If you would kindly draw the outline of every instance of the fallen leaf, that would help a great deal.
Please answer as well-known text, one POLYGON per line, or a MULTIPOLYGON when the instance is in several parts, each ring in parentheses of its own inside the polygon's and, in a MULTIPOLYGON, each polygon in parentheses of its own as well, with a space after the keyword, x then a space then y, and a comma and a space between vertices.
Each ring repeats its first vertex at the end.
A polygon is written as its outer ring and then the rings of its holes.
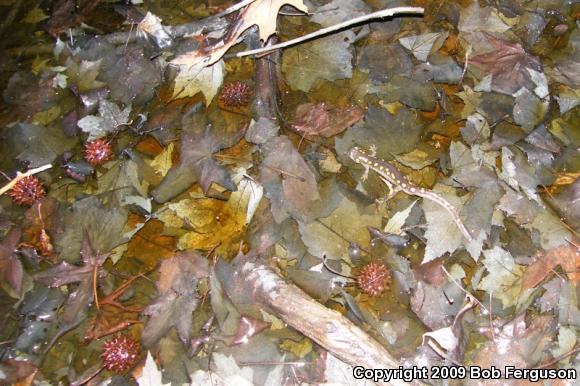
POLYGON ((261 167, 261 181, 266 191, 266 195, 269 199, 277 222, 282 222, 289 214, 293 217, 303 221, 308 218, 313 206, 320 198, 315 175, 287 137, 281 136, 271 140, 262 147, 263 156, 264 158, 261 167))
POLYGON ((309 9, 304 5, 303 0, 254 0, 241 10, 231 28, 226 34, 224 39, 209 47, 204 47, 191 53, 180 55, 171 62, 178 65, 194 66, 201 62, 206 66, 210 66, 217 62, 233 45, 237 43, 238 39, 246 30, 255 25, 258 27, 260 40, 266 42, 270 36, 276 33, 277 19, 279 9, 285 5, 290 5, 307 14, 309 9))
POLYGON ((109 255, 107 254, 100 254, 92 248, 87 231, 85 231, 81 250, 82 266, 76 266, 63 261, 58 265, 36 274, 33 278, 43 284, 52 287, 59 287, 66 284, 79 283, 78 287, 71 292, 65 304, 62 319, 65 323, 71 323, 85 316, 88 307, 94 299, 94 289, 97 284, 93 282, 104 274, 102 265, 109 255))
POLYGON ((485 35, 488 41, 493 47, 493 51, 472 57, 469 61, 470 64, 484 71, 485 74, 490 74, 492 78, 491 83, 491 91, 494 91, 510 95, 514 95, 523 87, 534 90, 536 86, 528 69, 539 72, 543 69, 537 58, 527 53, 519 43, 513 43, 499 39, 490 34, 486 33, 485 35))
POLYGON ((171 383, 165 384, 162 381, 162 372, 158 368, 150 352, 148 350, 146 360, 144 365, 141 370, 141 375, 136 378, 137 382, 139 386, 171 386, 171 383))
POLYGON ((225 65, 223 59, 211 66, 207 66, 202 62, 190 66, 181 64, 179 73, 175 79, 174 89, 172 99, 192 97, 199 92, 203 93, 206 101, 206 105, 210 104, 223 82, 225 65))
POLYGON ((421 62, 426 62, 429 55, 432 51, 437 51, 442 45, 447 37, 448 33, 430 33, 414 36, 410 36, 399 39, 400 44, 407 49, 421 62), (439 44, 435 45, 436 41, 439 44))
POLYGON ((549 276, 553 274, 556 267, 561 266, 570 280, 576 285, 580 282, 580 252, 578 247, 570 243, 566 243, 560 247, 540 252, 536 257, 535 261, 527 267, 524 273, 522 281, 522 292, 527 289, 536 287, 549 276))
POLYGON ((492 249, 483 251, 484 256, 483 263, 488 273, 478 284, 477 289, 484 290, 491 294, 496 298, 501 300, 504 309, 515 305, 521 300, 519 295, 521 292, 521 275, 524 270, 524 266, 516 264, 514 259, 508 251, 496 246, 492 249))
POLYGON ((352 77, 353 71, 352 61, 353 61, 353 52, 352 44, 355 40, 355 34, 351 31, 346 31, 341 33, 307 43, 288 49, 282 57, 282 71, 285 75, 286 81, 292 89, 309 92, 318 79, 323 79, 332 81, 340 79, 348 79, 352 77))
POLYGON ((129 118, 131 111, 131 106, 129 105, 122 110, 114 103, 107 100, 102 100, 99 105, 99 116, 89 115, 79 120, 77 124, 81 130, 89 134, 88 141, 104 137, 114 131, 119 127, 130 123, 129 118))
POLYGON ((21 233, 20 229, 15 228, 6 236, 0 245, 0 274, 2 278, 2 287, 7 284, 12 291, 6 291, 17 296, 20 296, 24 271, 21 263, 16 253, 17 246, 20 241, 21 233))
POLYGON ((339 134, 360 120, 364 114, 364 110, 356 106, 350 106, 342 108, 329 106, 324 102, 315 104, 311 103, 301 104, 296 110, 296 119, 292 126, 299 134, 312 141, 318 136, 329 138, 339 134))

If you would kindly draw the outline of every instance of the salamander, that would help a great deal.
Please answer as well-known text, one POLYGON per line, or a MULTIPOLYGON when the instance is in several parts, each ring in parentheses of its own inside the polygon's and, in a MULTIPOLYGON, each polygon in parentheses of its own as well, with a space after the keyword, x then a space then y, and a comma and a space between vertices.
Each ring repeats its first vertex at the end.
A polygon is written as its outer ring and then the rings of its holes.
POLYGON ((372 146, 369 152, 359 147, 354 147, 348 151, 348 157, 355 162, 362 165, 365 169, 363 177, 363 182, 368 176, 369 170, 375 171, 387 186, 390 192, 387 198, 390 198, 400 191, 410 195, 418 196, 432 201, 444 208, 451 216, 454 222, 467 240, 472 242, 473 238, 465 226, 454 206, 441 196, 433 191, 416 186, 410 183, 404 175, 394 166, 386 161, 376 157, 376 151, 372 146))

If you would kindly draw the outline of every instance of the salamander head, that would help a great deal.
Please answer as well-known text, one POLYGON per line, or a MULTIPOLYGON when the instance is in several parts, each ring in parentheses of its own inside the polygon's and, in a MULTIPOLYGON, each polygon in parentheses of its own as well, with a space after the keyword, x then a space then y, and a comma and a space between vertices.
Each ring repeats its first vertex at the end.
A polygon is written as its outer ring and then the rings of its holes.
POLYGON ((348 155, 350 159, 357 163, 361 163, 362 159, 367 157, 367 152, 359 147, 355 146, 349 150, 348 155))

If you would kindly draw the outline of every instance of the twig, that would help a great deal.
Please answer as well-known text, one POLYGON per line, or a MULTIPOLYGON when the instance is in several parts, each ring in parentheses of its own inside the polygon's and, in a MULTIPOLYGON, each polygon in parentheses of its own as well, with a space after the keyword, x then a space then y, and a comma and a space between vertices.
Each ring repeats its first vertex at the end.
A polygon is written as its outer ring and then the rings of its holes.
POLYGON ((241 57, 265 53, 295 45, 304 41, 313 39, 360 23, 375 19, 390 17, 396 14, 400 14, 404 13, 411 14, 424 14, 424 9, 420 7, 396 7, 394 8, 386 9, 362 16, 336 24, 330 27, 324 28, 310 34, 278 44, 253 50, 243 51, 235 54, 229 57, 241 57))
POLYGON ((53 167, 52 166, 51 164, 47 164, 37 168, 31 169, 24 173, 17 172, 16 177, 13 179, 7 184, 1 188, 0 189, 0 195, 2 195, 14 187, 18 182, 24 178, 41 172, 53 167))

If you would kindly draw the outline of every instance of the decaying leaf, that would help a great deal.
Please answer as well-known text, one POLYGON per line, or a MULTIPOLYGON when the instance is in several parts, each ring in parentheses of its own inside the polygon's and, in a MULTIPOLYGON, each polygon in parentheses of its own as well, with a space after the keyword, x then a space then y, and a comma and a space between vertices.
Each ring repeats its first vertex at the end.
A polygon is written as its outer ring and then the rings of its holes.
POLYGON ((35 275, 35 280, 52 287, 59 287, 66 284, 79 283, 77 288, 71 292, 65 304, 63 319, 64 323, 71 323, 78 320, 86 315, 87 308, 94 301, 95 289, 97 286, 96 280, 104 275, 104 271, 102 265, 109 255, 100 253, 94 249, 89 238, 88 232, 85 231, 82 246, 80 253, 83 265, 77 266, 64 262, 54 267, 35 275))
POLYGON ((264 145, 263 149, 264 157, 262 164, 262 183, 266 191, 266 195, 270 200, 274 216, 278 222, 282 222, 288 215, 303 220, 307 219, 313 205, 320 197, 315 176, 300 154, 296 150, 288 138, 281 136, 275 138, 264 145))
POLYGON ((130 105, 121 110, 115 103, 105 100, 101 100, 99 107, 99 116, 91 115, 87 116, 78 121, 78 126, 85 132, 89 133, 89 140, 97 139, 103 137, 116 130, 120 127, 129 123, 129 116, 131 112, 131 107, 130 105))
POLYGON ((197 307, 199 303, 199 297, 197 291, 197 284, 200 279, 208 276, 208 264, 205 258, 194 251, 188 251, 179 253, 162 263, 160 269, 160 276, 157 286, 160 296, 155 300, 142 312, 151 317, 146 324, 143 333, 143 343, 146 347, 150 347, 166 334, 170 328, 175 327, 184 345, 189 341, 191 334, 192 313, 197 307))
POLYGON ((318 79, 334 80, 351 78, 353 72, 352 63, 353 56, 352 43, 355 39, 355 34, 351 31, 345 31, 345 32, 289 49, 282 58, 282 70, 286 76, 286 80, 293 89, 308 92, 318 79))
POLYGON ((515 305, 519 300, 519 296, 522 284, 520 277, 524 271, 524 267, 515 263, 513 258, 510 253, 499 247, 494 247, 493 249, 484 251, 484 256, 483 263, 489 274, 481 280, 477 288, 492 293, 494 297, 500 299, 504 308, 515 305))
POLYGON ((414 36, 410 36, 399 39, 399 41, 403 47, 407 48, 417 59, 423 62, 427 61, 427 58, 432 51, 433 50, 438 50, 441 46, 447 37, 448 33, 428 33, 422 35, 414 36), (435 45, 436 41, 439 44, 435 45))
POLYGON ((486 74, 491 74, 491 90, 502 93, 513 95, 523 87, 533 90, 537 87, 533 80, 529 70, 533 70, 539 72, 543 70, 538 59, 526 52, 520 44, 514 43, 499 39, 490 34, 485 34, 486 38, 493 48, 491 52, 475 56, 470 59, 470 63, 476 67, 485 71, 486 74))
POLYGON ((527 289, 536 287, 539 284, 547 277, 553 274, 556 267, 561 266, 565 273, 573 283, 577 284, 580 280, 580 252, 577 246, 571 243, 567 243, 558 248, 543 251, 536 256, 536 260, 530 265, 525 270, 522 281, 522 291, 527 289))
POLYGON ((279 9, 285 5, 290 5, 305 13, 308 13, 308 8, 304 5, 303 0, 254 0, 241 10, 235 21, 223 39, 218 43, 210 47, 206 47, 194 52, 179 56, 171 62, 178 65, 194 66, 201 62, 207 66, 212 65, 218 61, 233 45, 237 43, 238 39, 246 30, 255 25, 258 25, 260 40, 266 42, 270 36, 276 33, 276 27, 277 17, 279 9))
POLYGON ((201 62, 190 66, 184 65, 180 65, 180 70, 175 80, 173 95, 172 99, 191 97, 201 91, 204 95, 207 106, 211 103, 218 90, 223 82, 225 66, 223 60, 211 66, 207 67, 201 62))
POLYGON ((356 106, 352 106, 341 108, 329 106, 324 102, 315 104, 309 103, 299 105, 296 111, 296 119, 292 126, 297 131, 307 139, 312 140, 319 136, 329 138, 342 132, 360 120, 364 114, 364 110, 356 106))
POLYGON ((23 268, 21 263, 16 253, 17 246, 20 241, 21 233, 20 229, 13 229, 4 239, 0 245, 0 274, 2 278, 2 287, 7 286, 8 292, 19 296, 22 290, 23 268))

